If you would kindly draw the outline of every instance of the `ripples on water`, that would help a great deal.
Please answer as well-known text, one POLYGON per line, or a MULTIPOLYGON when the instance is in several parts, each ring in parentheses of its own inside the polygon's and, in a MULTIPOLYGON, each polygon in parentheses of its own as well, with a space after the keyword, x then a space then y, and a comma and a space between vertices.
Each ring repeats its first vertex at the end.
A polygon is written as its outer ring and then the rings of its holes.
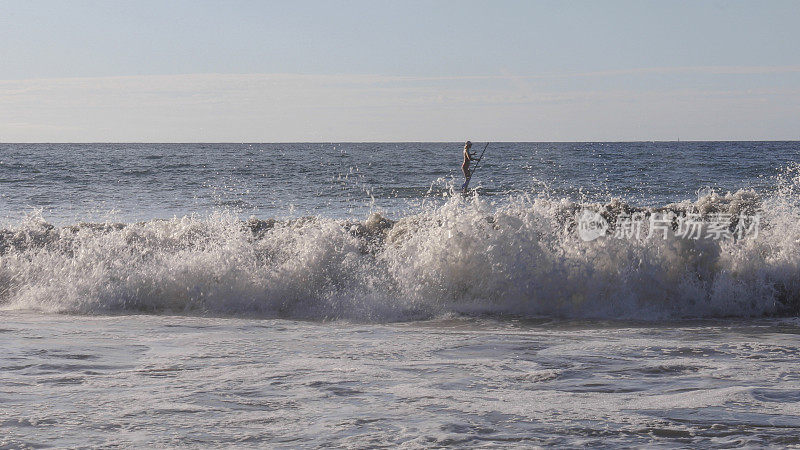
POLYGON ((0 345, 5 350, 0 359, 0 447, 151 446, 480 446, 800 446, 798 311, 800 307, 800 188, 797 165, 800 144, 791 142, 722 143, 492 143, 473 183, 478 195, 462 196, 451 188, 460 185, 460 144, 0 144, 0 345), (758 238, 720 241, 709 239, 615 239, 607 236, 587 243, 575 234, 576 212, 589 208, 613 222, 625 211, 763 214, 758 238))
MULTIPOLYGON (((251 215, 263 218, 309 215, 364 218, 372 207, 398 216, 427 197, 429 202, 448 194, 449 187, 461 185, 461 143, 338 143, 334 144, 0 144, 0 218, 15 218, 40 207, 48 221, 64 224, 112 216, 126 222, 208 213, 213 210, 230 209, 244 217, 251 215)), ((473 182, 482 195, 501 198, 509 192, 546 193, 551 196, 604 201, 614 196, 632 203, 650 206, 695 198, 698 190, 713 188, 723 191, 753 188, 761 191, 774 185, 770 179, 786 166, 800 160, 800 144, 793 142, 645 142, 637 143, 491 143, 473 182)))

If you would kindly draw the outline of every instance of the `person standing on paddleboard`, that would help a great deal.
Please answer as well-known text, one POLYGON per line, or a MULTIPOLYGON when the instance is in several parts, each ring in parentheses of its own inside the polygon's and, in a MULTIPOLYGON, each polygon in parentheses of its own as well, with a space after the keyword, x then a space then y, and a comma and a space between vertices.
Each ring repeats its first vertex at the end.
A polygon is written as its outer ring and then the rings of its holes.
POLYGON ((471 161, 476 159, 474 153, 468 153, 472 145, 471 141, 466 141, 464 148, 463 155, 464 159, 461 167, 464 174, 466 180, 468 181, 470 177, 470 173, 469 169, 471 161))

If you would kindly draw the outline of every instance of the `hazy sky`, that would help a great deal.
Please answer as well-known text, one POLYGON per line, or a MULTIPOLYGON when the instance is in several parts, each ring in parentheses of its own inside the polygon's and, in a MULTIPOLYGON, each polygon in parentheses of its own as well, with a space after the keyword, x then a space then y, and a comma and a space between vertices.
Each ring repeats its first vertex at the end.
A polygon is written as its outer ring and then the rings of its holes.
POLYGON ((327 141, 589 140, 800 139, 800 0, 720 1, 334 1, 73 1, 0 0, 0 142, 47 141, 230 141, 234 142, 327 141))

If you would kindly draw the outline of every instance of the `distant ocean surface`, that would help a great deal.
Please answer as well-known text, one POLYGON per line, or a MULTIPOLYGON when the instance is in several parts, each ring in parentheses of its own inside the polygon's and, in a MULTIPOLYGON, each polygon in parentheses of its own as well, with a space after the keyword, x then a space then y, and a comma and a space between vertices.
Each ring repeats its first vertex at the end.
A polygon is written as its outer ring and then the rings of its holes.
MULTIPOLYGON (((436 201, 463 182, 460 168, 462 143, 334 143, 330 144, 0 144, 0 218, 16 218, 40 209, 46 221, 61 225, 107 218, 127 222, 229 211, 242 217, 285 218, 307 215, 361 219, 371 210, 389 213, 393 218, 417 212, 418 203, 436 201)), ((773 178, 800 159, 800 142, 635 142, 631 143, 491 143, 471 185, 492 201, 502 201, 512 194, 543 195, 572 199, 604 201, 614 197, 634 204, 656 206, 684 200, 697 200, 699 192, 715 189, 720 192, 753 189, 769 194, 776 186, 773 178)), ((484 143, 476 143, 472 150, 480 152, 484 143)))
POLYGON ((443 446, 799 446, 800 438, 800 142, 639 142, 631 143, 490 143, 466 194, 461 193, 461 143, 199 144, 0 144, 0 343, 5 351, 0 357, 0 447, 45 446, 393 446, 420 447, 443 446))

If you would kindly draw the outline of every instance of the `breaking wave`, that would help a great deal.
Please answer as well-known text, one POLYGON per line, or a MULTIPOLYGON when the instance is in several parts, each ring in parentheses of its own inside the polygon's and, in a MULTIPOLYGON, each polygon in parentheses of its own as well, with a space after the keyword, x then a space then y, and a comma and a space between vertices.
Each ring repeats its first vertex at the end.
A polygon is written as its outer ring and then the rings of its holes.
POLYGON ((616 200, 604 204, 575 202, 565 199, 519 195, 502 200, 455 195, 439 206, 423 207, 395 221, 374 212, 365 222, 308 217, 288 220, 240 220, 226 213, 133 223, 86 223, 56 228, 36 215, 0 231, 0 304, 2 308, 85 314, 171 313, 371 321, 404 321, 452 315, 509 315, 537 317, 640 319, 650 320, 799 314, 800 302, 800 216, 793 184, 789 183, 767 198, 745 190, 727 194, 705 193, 696 200, 654 208, 637 208, 616 200), (759 235, 738 239, 682 238, 675 223, 664 236, 615 238, 620 217, 638 213, 646 219, 664 211, 678 216, 695 213, 705 221, 715 214, 726 214, 732 231, 740 214, 760 214, 759 235), (601 237, 587 242, 576 231, 582 210, 600 214, 610 225, 601 237))

